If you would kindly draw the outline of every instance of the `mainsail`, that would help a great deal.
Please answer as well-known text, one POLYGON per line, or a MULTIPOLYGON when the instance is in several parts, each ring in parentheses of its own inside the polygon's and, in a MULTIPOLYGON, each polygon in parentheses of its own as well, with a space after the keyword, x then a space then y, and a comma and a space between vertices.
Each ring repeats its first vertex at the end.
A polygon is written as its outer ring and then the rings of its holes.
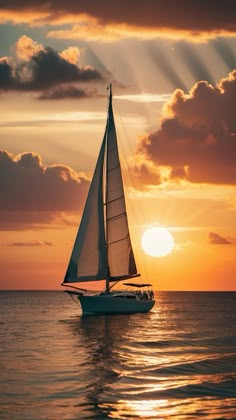
POLYGON ((91 280, 96 281, 103 279, 109 283, 138 276, 132 248, 129 231, 122 178, 114 119, 112 105, 112 93, 110 85, 110 90, 107 123, 104 137, 85 206, 80 225, 71 256, 67 271, 65 276, 64 283, 82 282, 91 280), (103 174, 105 174, 105 189, 104 187, 103 174))

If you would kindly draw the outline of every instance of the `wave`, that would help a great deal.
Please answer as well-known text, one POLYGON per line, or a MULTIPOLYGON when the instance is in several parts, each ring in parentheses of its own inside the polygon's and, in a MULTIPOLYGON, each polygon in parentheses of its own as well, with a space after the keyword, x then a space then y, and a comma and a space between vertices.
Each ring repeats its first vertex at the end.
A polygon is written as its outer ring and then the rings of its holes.
POLYGON ((213 356, 210 358, 205 358, 202 360, 173 364, 168 366, 155 368, 150 368, 144 371, 148 374, 150 373, 164 376, 176 374, 193 375, 198 375, 202 374, 207 375, 219 373, 228 373, 236 371, 236 357, 233 353, 232 355, 217 356, 213 356))

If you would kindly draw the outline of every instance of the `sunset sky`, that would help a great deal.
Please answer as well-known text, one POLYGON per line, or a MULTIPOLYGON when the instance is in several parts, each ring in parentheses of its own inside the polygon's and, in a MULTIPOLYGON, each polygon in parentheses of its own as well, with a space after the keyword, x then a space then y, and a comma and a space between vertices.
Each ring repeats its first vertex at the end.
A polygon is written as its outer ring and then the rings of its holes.
POLYGON ((124 179, 132 198, 127 203, 137 262, 142 274, 142 280, 153 282, 155 290, 236 290, 236 18, 236 4, 234 0, 214 1, 158 0, 109 2, 105 0, 68 1, 62 0, 0 1, 0 226, 1 230, 0 249, 0 289, 59 289, 64 277, 86 196, 105 128, 107 105, 107 84, 113 83, 114 111, 122 161, 124 165, 124 179), (150 226, 163 226, 169 229, 175 239, 175 248, 168 256, 157 258, 147 256, 141 248, 141 236, 150 226))

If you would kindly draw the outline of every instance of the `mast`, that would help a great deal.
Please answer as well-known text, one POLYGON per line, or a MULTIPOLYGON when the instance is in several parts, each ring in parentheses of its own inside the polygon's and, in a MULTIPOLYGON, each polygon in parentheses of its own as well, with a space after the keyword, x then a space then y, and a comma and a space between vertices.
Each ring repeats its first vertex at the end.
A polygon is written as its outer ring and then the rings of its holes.
MULTIPOLYGON (((106 153, 106 177, 105 175, 106 183, 106 189, 105 196, 106 210, 105 214, 106 218, 106 235, 107 253, 108 251, 109 235, 107 227, 108 213, 107 199, 108 195, 108 181, 107 183, 108 175, 108 153, 106 153)), ((106 139, 106 144, 108 141, 108 137, 110 122, 110 110, 112 110, 112 83, 110 83, 108 87, 109 91, 109 95, 108 112, 107 122, 106 139)), ((106 279, 105 290, 107 292, 109 292, 110 288, 110 284, 109 279, 110 275, 109 264, 109 260, 108 262, 108 271, 106 279)), ((108 145, 107 147, 106 146, 108 152, 108 145)))
POLYGON ((119 156, 116 131, 112 105, 112 86, 110 83, 109 88, 109 96, 108 115, 106 133, 106 148, 105 197, 105 203, 106 207, 105 212, 106 239, 107 259, 106 293, 110 290, 114 284, 125 279, 128 279, 138 275, 132 248, 131 240, 129 230, 125 199, 124 187, 123 183, 121 167, 119 156))

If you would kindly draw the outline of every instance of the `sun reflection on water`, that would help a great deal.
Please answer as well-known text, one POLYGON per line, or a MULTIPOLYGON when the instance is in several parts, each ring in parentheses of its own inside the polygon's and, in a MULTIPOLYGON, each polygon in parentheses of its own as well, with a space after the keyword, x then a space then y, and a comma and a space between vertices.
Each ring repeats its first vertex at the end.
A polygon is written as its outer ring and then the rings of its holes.
POLYGON ((90 378, 92 388, 88 395, 88 402, 97 401, 98 412, 105 418, 121 419, 167 419, 171 418, 180 419, 206 418, 214 420, 216 411, 223 411, 222 403, 216 401, 216 395, 219 391, 223 395, 225 391, 216 389, 217 383, 222 384, 227 379, 230 385, 231 376, 227 377, 225 370, 221 373, 220 368, 221 355, 216 352, 216 348, 212 348, 210 353, 206 351, 205 343, 194 339, 195 327, 192 320, 186 321, 184 311, 180 312, 175 311, 170 318, 167 313, 171 310, 161 312, 158 307, 155 312, 148 314, 145 318, 145 322, 149 327, 143 328, 144 317, 134 316, 127 318, 127 323, 122 323, 122 317, 102 317, 98 320, 86 319, 81 321, 79 329, 79 336, 83 335, 83 344, 87 343, 86 352, 90 357, 90 363, 93 367, 90 378), (200 398, 203 389, 214 394, 211 398, 207 397, 203 404, 204 395, 200 398), (94 322, 96 326, 96 335, 94 335, 94 322))
POLYGON ((121 400, 117 402, 116 410, 110 412, 110 417, 114 419, 126 419, 127 417, 132 418, 137 418, 154 419, 161 409, 164 416, 170 415, 174 411, 168 407, 168 400, 161 399, 159 400, 149 400, 129 401, 121 400))
POLYGON ((116 420, 139 419, 152 420, 156 419, 161 420, 166 420, 172 418, 176 420, 193 420, 200 419, 215 420, 216 418, 227 419, 234 419, 235 409, 236 408, 231 399, 226 398, 223 405, 221 400, 217 398, 207 397, 203 398, 170 399, 142 400, 133 401, 127 400, 119 400, 115 403, 104 403, 100 405, 100 409, 104 412, 110 413, 108 417, 116 420), (221 413, 221 417, 219 417, 219 413, 221 413))

